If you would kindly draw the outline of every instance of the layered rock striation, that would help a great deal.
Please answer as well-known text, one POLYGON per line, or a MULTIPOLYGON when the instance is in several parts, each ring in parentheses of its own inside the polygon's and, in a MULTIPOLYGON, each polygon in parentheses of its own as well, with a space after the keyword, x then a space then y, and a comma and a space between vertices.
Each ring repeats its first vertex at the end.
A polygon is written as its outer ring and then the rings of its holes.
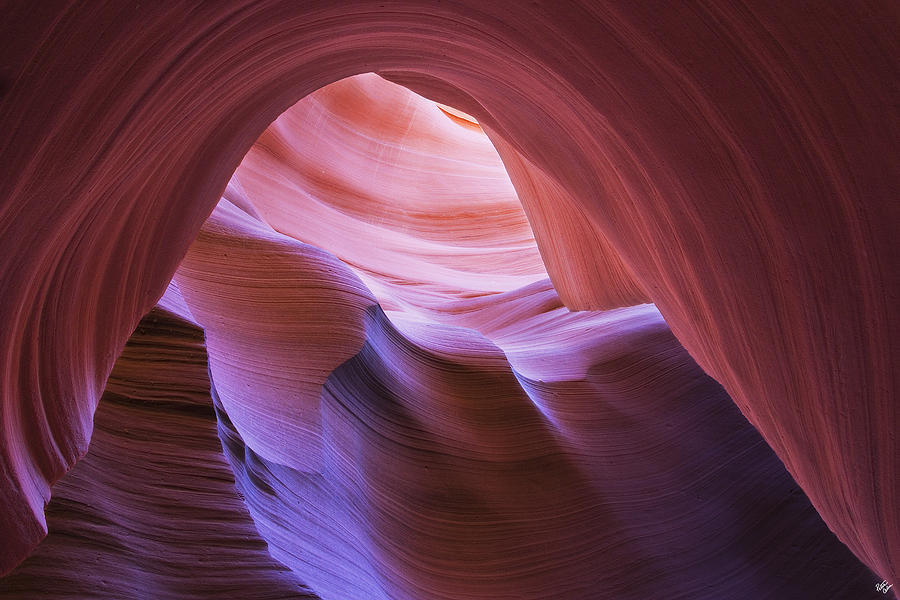
POLYGON ((577 530, 619 566, 654 563, 669 592, 695 598, 706 578, 666 561, 701 561, 667 537, 655 499, 678 512, 671 529, 709 547, 704 569, 727 574, 751 546, 758 562, 774 547, 792 569, 742 573, 743 588, 715 588, 720 597, 801 597, 791 586, 813 571, 825 590, 846 589, 829 577, 845 559, 815 518, 788 535, 779 520, 809 510, 801 499, 749 524, 744 518, 773 498, 784 498, 793 485, 733 409, 718 421, 689 411, 672 426, 718 442, 693 455, 689 435, 654 435, 655 403, 729 405, 712 376, 783 464, 831 531, 880 579, 900 579, 897 372, 893 365, 900 322, 891 302, 900 288, 895 238, 898 219, 896 150, 897 10, 888 1, 841 6, 689 2, 665 7, 603 3, 347 2, 298 5, 274 1, 205 4, 11 5, 0 28, 0 126, 3 175, 0 179, 0 436, 0 571, 19 565, 45 534, 50 487, 87 451, 102 390, 127 338, 174 278, 181 297, 169 300, 203 328, 226 451, 256 524, 274 556, 302 575, 327 562, 338 572, 305 583, 339 595, 354 577, 373 598, 508 592, 501 571, 533 577, 524 596, 553 588, 576 594, 601 584, 613 595, 630 593, 565 533, 577 530), (372 77, 309 98, 307 112, 280 118, 234 180, 228 181, 251 145, 286 108, 329 83, 370 70, 476 119, 383 106, 376 139, 357 157, 334 143, 374 137, 352 118, 362 97, 382 97, 372 77), (290 521, 318 525, 339 556, 294 554, 302 539, 285 521, 292 492, 315 501, 315 492, 294 482, 338 472, 332 513, 290 521), (495 209, 501 226, 466 239, 429 209, 404 208, 384 223, 385 209, 414 189, 465 214, 465 187, 495 209), (453 125, 457 142, 487 133, 511 178, 471 147, 473 155, 430 159, 436 144, 424 131, 453 125), (668 474, 627 480, 601 448, 631 422, 621 455, 642 456, 668 474), (584 519, 558 514, 554 533, 520 517, 550 511, 553 486, 567 490, 584 519), (437 533, 449 522, 473 532, 482 514, 492 514, 500 536, 467 544, 437 533), (719 435, 760 451, 760 483, 744 489, 746 470, 719 435), (723 466, 714 497, 678 498, 712 464, 723 466), (437 478, 461 493, 458 503, 421 500, 437 478), (535 575, 533 539, 544 540, 556 567, 535 575), (813 536, 799 556, 820 557, 803 569, 791 560, 794 534, 813 536), (482 561, 501 540, 515 551, 510 563, 482 561), (717 502, 737 491, 755 501, 729 513, 717 502), (375 467, 382 462, 407 469, 400 487, 375 467), (408 147, 391 118, 420 124, 408 147), (270 198, 306 196, 302 214, 270 198), (474 475, 492 461, 510 481, 474 475), (673 360, 667 386, 647 375, 673 360), (630 547, 643 533, 659 541, 658 550, 630 547), (432 454, 445 478, 422 472, 432 454), (472 578, 448 566, 447 555, 467 566, 472 578), (378 166, 402 168, 386 178, 378 166), (372 412, 367 397, 386 400, 372 412))

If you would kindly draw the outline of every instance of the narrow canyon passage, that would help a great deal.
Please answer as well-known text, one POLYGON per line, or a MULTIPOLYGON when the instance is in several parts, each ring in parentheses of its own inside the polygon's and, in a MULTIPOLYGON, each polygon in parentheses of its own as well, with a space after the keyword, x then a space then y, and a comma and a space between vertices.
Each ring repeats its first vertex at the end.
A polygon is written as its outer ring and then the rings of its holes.
POLYGON ((898 250, 900 12, 894 0, 852 2, 512 0, 232 0, 123 3, 9 0, 0 21, 0 594, 6 598, 75 597, 568 598, 895 598, 900 569, 900 346, 900 254, 898 250))
POLYGON ((50 534, 33 555, 0 583, 0 597, 257 598, 297 597, 390 599, 551 598, 685 598, 854 598, 874 577, 829 531, 774 454, 717 383, 705 375, 681 347, 652 303, 574 313, 565 307, 549 279, 522 206, 491 141, 477 125, 450 118, 437 104, 370 73, 341 81, 306 97, 272 124, 248 153, 157 306, 140 324, 113 372, 95 418, 95 434, 87 457, 56 486, 48 512, 50 534), (96 549, 92 560, 74 561, 71 554, 86 540, 96 549), (217 430, 235 484, 212 442, 217 430))

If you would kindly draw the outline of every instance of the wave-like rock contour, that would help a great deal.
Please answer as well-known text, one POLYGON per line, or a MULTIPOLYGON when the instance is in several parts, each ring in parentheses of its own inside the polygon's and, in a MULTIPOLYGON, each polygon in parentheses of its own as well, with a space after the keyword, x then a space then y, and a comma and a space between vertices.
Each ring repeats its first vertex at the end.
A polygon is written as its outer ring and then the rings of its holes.
MULTIPOLYGON (((600 309, 652 299, 678 339, 706 373, 717 379, 809 497, 829 528, 881 578, 900 580, 900 501, 896 350, 900 321, 892 302, 900 288, 896 237, 898 209, 896 81, 900 16, 891 1, 810 7, 802 3, 679 3, 663 7, 615 3, 341 2, 232 1, 204 5, 13 3, 0 26, 0 132, 0 323, 2 439, 0 445, 0 572, 20 563, 46 532, 44 510, 52 484, 87 450, 98 402, 112 365, 139 319, 157 302, 245 152, 271 122, 298 99, 345 76, 372 71, 473 116, 495 143, 530 219, 549 274, 567 307, 600 309)), ((374 343, 380 327, 391 344, 376 346, 399 361, 419 327, 434 292, 447 293, 441 265, 429 264, 424 296, 387 307, 408 317, 384 320, 371 310, 381 293, 365 263, 354 273, 330 254, 302 250, 236 204, 202 234, 177 283, 207 333, 213 382, 234 429, 266 460, 312 474, 326 469, 333 448, 323 442, 329 380, 374 343), (299 358, 305 377, 282 382, 260 363, 289 357, 264 331, 266 311, 248 315, 253 293, 218 289, 228 270, 207 274, 200 261, 216 245, 247 255, 264 247, 271 258, 271 302, 319 300, 314 314, 340 317, 340 330, 319 333, 322 350, 299 358), (316 289, 287 285, 300 274, 322 284, 316 289), (269 427, 282 420, 290 435, 267 435, 269 427), (295 411, 276 401, 285 390, 295 411), (241 384, 255 401, 240 403, 241 384)), ((506 353, 509 377, 525 380, 512 350, 485 328, 477 338, 454 339, 444 354, 469 349, 480 361, 492 346, 506 353)), ((399 572, 378 583, 387 594, 434 584, 441 571, 399 572)), ((302 326, 283 318, 268 325, 303 347, 302 326)), ((375 515, 358 522, 391 532, 399 515, 375 515)), ((402 564, 396 548, 386 545, 371 564, 402 564)), ((572 420, 548 404, 540 414, 551 423, 572 420)), ((395 384, 377 369, 357 385, 395 384)), ((232 279, 263 266, 229 264, 232 279)), ((453 333, 474 327, 434 317, 453 333)), ((456 414, 458 434, 466 436, 467 414, 456 414)), ((539 435, 535 446, 556 456, 539 435)), ((529 391, 535 407, 546 401, 529 391)))

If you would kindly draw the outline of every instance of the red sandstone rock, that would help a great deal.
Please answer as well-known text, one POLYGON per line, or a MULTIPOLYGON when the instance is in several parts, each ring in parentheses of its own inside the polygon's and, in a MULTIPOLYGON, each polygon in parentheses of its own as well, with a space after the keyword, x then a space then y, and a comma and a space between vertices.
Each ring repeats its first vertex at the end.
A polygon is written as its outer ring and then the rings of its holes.
MULTIPOLYGON (((403 2, 303 6, 273 1, 248 5, 225 2, 198 8, 102 4, 73 8, 51 2, 9 7, 1 27, 0 122, 3 174, 0 178, 0 382, 2 397, 0 571, 14 567, 42 537, 49 487, 87 450, 93 413, 115 358, 140 317, 156 302, 246 150, 268 124, 296 100, 345 75, 374 70, 474 116, 495 139, 503 155, 541 173, 514 179, 559 190, 562 215, 522 192, 538 235, 561 239, 540 244, 552 276, 559 265, 591 265, 615 279, 610 301, 592 276, 553 278, 570 307, 602 305, 646 293, 702 369, 719 381, 785 464, 829 526, 878 576, 895 582, 900 574, 897 375, 893 360, 900 321, 891 301, 897 294, 897 118, 891 86, 898 76, 897 12, 892 2, 819 6, 786 3, 645 6, 586 3, 547 4, 403 2)), ((349 322, 347 339, 361 342, 366 319, 349 322)), ((316 359, 339 363, 337 351, 316 359)), ((288 451, 275 439, 272 454, 288 451)))

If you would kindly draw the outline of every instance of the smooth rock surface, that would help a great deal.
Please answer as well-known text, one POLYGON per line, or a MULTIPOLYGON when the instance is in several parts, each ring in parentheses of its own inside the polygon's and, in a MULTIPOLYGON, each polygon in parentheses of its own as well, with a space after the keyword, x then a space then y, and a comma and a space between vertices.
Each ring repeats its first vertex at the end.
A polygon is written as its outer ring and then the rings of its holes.
MULTIPOLYGON (((569 308, 604 308, 647 295, 700 368, 722 384, 737 406, 777 454, 832 531, 878 576, 894 583, 900 578, 900 504, 897 342, 900 336, 897 230, 900 223, 897 94, 900 16, 895 2, 829 3, 804 2, 625 4, 599 2, 444 2, 427 0, 316 2, 234 0, 214 3, 7 3, 0 28, 0 255, 0 533, 0 573, 16 567, 45 535, 50 487, 88 450, 95 410, 115 359, 142 316, 156 304, 250 145, 283 111, 315 90, 350 75, 373 71, 472 115, 495 140, 526 206, 551 276, 569 308), (610 277, 608 293, 585 268, 610 277), (564 210, 541 205, 541 198, 554 199, 564 210), (558 275, 563 264, 580 275, 558 275)), ((335 345, 307 364, 319 385, 364 347, 373 300, 361 279, 350 271, 339 294, 352 308, 335 345)), ((292 426, 313 445, 324 400, 302 395, 292 426)), ((278 436, 267 443, 247 425, 247 436, 274 460, 298 459, 278 436)), ((272 382, 256 374, 250 382, 264 404, 272 382)), ((326 446, 307 456, 303 469, 320 469, 326 446)), ((195 283, 196 296, 216 281, 195 283)))

